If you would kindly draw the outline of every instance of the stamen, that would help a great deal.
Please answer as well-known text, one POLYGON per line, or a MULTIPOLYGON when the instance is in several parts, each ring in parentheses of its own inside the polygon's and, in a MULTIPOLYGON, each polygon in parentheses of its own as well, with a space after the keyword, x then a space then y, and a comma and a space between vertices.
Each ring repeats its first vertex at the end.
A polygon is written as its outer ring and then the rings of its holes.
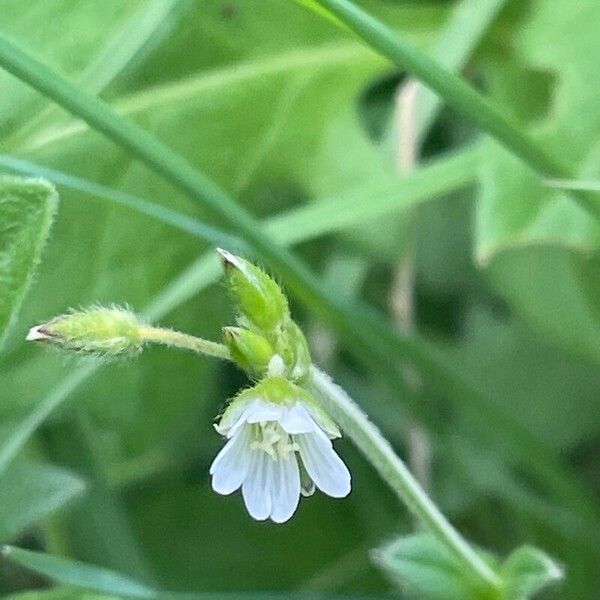
POLYGON ((270 421, 252 425, 252 435, 253 439, 249 447, 254 450, 261 450, 275 460, 279 458, 287 459, 293 457, 295 452, 299 451, 299 446, 289 434, 287 434, 277 421, 270 421))

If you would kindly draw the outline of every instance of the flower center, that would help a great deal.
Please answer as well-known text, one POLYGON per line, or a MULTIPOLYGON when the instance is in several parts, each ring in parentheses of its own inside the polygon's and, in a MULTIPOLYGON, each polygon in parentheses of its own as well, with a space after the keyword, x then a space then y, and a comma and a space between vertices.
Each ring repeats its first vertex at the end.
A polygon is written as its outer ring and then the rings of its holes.
POLYGON ((277 421, 268 421, 252 425, 252 441, 250 445, 251 449, 262 450, 276 461, 280 457, 286 459, 290 457, 294 452, 300 450, 297 444, 293 439, 293 437, 286 433, 277 421))

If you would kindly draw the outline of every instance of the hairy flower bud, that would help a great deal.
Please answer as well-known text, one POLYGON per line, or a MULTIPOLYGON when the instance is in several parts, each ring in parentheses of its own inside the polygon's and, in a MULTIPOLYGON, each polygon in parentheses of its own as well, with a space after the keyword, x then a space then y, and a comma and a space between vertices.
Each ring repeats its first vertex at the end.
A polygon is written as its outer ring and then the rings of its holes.
POLYGON ((251 376, 256 377, 262 376, 266 373, 274 353, 273 347, 264 337, 247 329, 238 327, 225 327, 223 330, 224 341, 228 348, 234 362, 251 376))
POLYGON ((252 327, 264 333, 272 332, 282 325, 289 317, 289 310, 286 298, 278 284, 261 269, 245 260, 219 248, 218 252, 222 258, 229 287, 242 315, 252 327))
POLYGON ((132 357, 137 355, 143 350, 143 341, 140 336, 140 331, 142 324, 137 316, 129 310, 118 306, 104 307, 97 306, 79 310, 72 310, 45 323, 32 328, 28 333, 27 340, 48 343, 69 352, 110 358, 123 357, 132 357))

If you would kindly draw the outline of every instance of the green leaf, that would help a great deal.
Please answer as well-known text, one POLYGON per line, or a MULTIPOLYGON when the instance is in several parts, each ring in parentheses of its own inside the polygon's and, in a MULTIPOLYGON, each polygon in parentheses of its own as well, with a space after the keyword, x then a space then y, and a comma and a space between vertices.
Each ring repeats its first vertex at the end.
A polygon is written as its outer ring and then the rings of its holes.
POLYGON ((600 18, 600 5, 593 0, 585 0, 576 4, 554 0, 533 2, 527 14, 505 19, 499 33, 503 50, 488 53, 486 79, 493 95, 500 96, 515 113, 528 97, 537 104, 536 116, 530 126, 544 145, 578 166, 577 174, 558 186, 549 185, 497 147, 488 150, 489 171, 483 175, 483 188, 477 204, 476 256, 481 265, 485 267, 498 293, 541 334, 578 355, 598 363, 600 356, 597 342, 600 329, 600 302, 596 284, 599 275, 600 227, 587 213, 571 203, 562 188, 587 190, 591 200, 600 205, 600 196, 588 184, 598 180, 600 120, 597 109, 600 78, 594 56, 597 52, 597 37, 594 25, 600 18), (531 81, 541 73, 549 83, 545 92, 531 90, 531 81), (499 79, 493 77, 503 65, 505 74, 499 79), (587 183, 581 186, 567 181, 587 183))
MULTIPOLYGON (((418 534, 401 538, 383 547, 374 554, 375 561, 399 587, 404 588, 420 598, 434 600, 481 600, 495 597, 496 590, 481 588, 481 582, 472 580, 462 566, 434 536, 429 534, 418 534)), ((491 564, 489 557, 484 557, 491 564)))
POLYGON ((50 590, 40 590, 21 592, 12 594, 5 596, 5 600, 118 600, 115 596, 103 595, 82 590, 74 589, 73 588, 57 588, 50 590))
POLYGON ((0 177, 0 280, 2 284, 0 291, 0 343, 1 343, 20 306, 40 260, 41 252, 49 232, 58 201, 58 196, 54 187, 44 180, 7 177, 0 177))
MULTIPOLYGON (((175 592, 158 590, 147 586, 119 573, 95 566, 51 555, 26 550, 10 546, 3 546, 2 553, 4 557, 34 572, 47 577, 62 585, 73 586, 99 593, 116 596, 152 599, 157 598, 179 600, 248 600, 265 598, 265 600, 283 600, 289 598, 307 598, 306 594, 301 594, 269 592, 265 593, 255 592, 246 593, 198 592, 175 592)), ((67 600, 81 598, 81 600, 101 600, 102 596, 91 595, 80 592, 70 592, 65 597, 62 591, 48 594, 48 600, 67 600)), ((45 600, 46 594, 38 598, 36 593, 31 592, 25 595, 12 596, 16 600, 45 600)), ((312 593, 307 596, 314 600, 334 600, 335 596, 312 593)), ((360 600, 360 596, 350 596, 355 600, 360 600)), ((371 596, 369 600, 377 600, 371 596)))
POLYGON ((337 26, 343 29, 347 29, 346 27, 332 12, 321 6, 314 0, 296 0, 297 3, 306 8, 327 19, 337 26))
POLYGON ((48 516, 68 503, 81 494, 85 488, 84 482, 79 478, 65 470, 48 465, 34 464, 27 462, 20 462, 11 466, 0 478, 0 540, 6 542, 13 538, 23 530, 48 516))
POLYGON ((531 598, 540 591, 562 580, 564 576, 563 570, 546 554, 533 546, 522 546, 513 552, 506 560, 501 567, 501 573, 505 582, 504 599, 509 600, 525 600, 531 598))
MULTIPOLYGON (((438 94, 451 106, 496 140, 511 153, 541 175, 563 178, 572 176, 571 169, 565 166, 562 155, 548 153, 545 147, 539 143, 503 112, 466 82, 420 51, 379 20, 357 6, 349 0, 315 0, 320 6, 331 12, 365 42, 399 67, 406 70, 424 82, 427 86, 438 94)), ((600 206, 582 194, 572 195, 584 209, 597 218, 600 214, 600 206)))
POLYGON ((25 550, 10 546, 3 546, 2 553, 4 557, 41 575, 46 576, 64 585, 76 586, 102 593, 120 596, 130 596, 140 598, 154 598, 158 595, 157 591, 124 575, 102 568, 52 555, 25 550))
MULTIPOLYGON (((78 76, 79 83, 89 92, 100 94, 133 61, 161 40, 182 4, 182 0, 151 0, 147 2, 135 2, 123 3, 118 7, 128 11, 138 3, 139 7, 130 15, 127 11, 122 18, 116 6, 106 14, 95 14, 94 6, 84 6, 76 19, 80 20, 74 27, 75 35, 68 36, 68 42, 78 42, 77 53, 85 53, 84 44, 89 43, 90 61, 78 76), (98 30, 97 19, 105 17, 109 20, 123 18, 123 25, 117 22, 114 33, 107 41, 102 39, 95 41, 90 33, 98 30), (82 36, 77 40, 75 36, 82 36)), ((15 131, 6 142, 9 147, 18 146, 26 140, 27 136, 41 127, 56 126, 56 122, 64 119, 64 115, 56 105, 49 104, 15 131)), ((32 10, 30 27, 37 32, 42 28, 38 23, 43 22, 44 11, 40 12, 32 10)), ((12 11, 26 21, 29 13, 20 6, 18 10, 12 11)), ((69 10, 61 15, 62 19, 70 19, 77 11, 69 10)), ((58 12, 55 5, 48 10, 53 16, 58 12)), ((57 43, 56 37, 51 42, 57 43)), ((67 60, 73 57, 68 55, 67 60)), ((68 63, 60 66, 66 67, 68 63)))
MULTIPOLYGON (((143 35, 150 36, 154 30, 149 25, 153 15, 160 18, 161 2, 144 3, 139 0, 109 0, 102 6, 91 3, 83 3, 73 6, 67 1, 60 0, 55 3, 35 3, 24 5, 17 0, 0 0, 0 13, 4 15, 2 22, 2 31, 10 35, 13 40, 24 44, 33 52, 70 77, 80 80, 93 91, 98 92, 125 67, 127 63, 145 43, 143 35), (70 35, 57 35, 57 30, 47 24, 58 22, 70 35)), ((0 72, 0 83, 3 93, 0 99, 0 130, 5 138, 27 124, 31 118, 39 124, 40 115, 50 106, 47 101, 21 85, 7 74, 0 72)), ((171 6, 171 1, 162 2, 164 7, 171 6)))

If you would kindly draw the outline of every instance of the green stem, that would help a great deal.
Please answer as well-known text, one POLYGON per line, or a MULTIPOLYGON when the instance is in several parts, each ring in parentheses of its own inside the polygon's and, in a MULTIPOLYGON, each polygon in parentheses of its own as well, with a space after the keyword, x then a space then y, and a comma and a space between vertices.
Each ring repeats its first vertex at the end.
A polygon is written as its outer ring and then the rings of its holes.
POLYGON ((376 427, 342 388, 333 383, 328 375, 313 366, 312 377, 312 388, 321 401, 325 409, 351 439, 384 480, 409 509, 464 566, 476 577, 495 589, 499 589, 501 580, 491 567, 482 559, 445 517, 429 497, 401 459, 396 454, 390 444, 376 427))
MULTIPOLYGON (((315 0, 317 4, 338 18, 341 22, 369 45, 396 65, 420 79, 450 105, 488 133, 537 172, 541 177, 552 177, 560 179, 573 179, 571 170, 549 153, 482 95, 462 79, 444 68, 397 35, 394 31, 355 5, 349 0, 315 0)), ((596 218, 600 217, 600 205, 585 194, 574 192, 573 197, 596 218)))
POLYGON ((182 349, 190 350, 198 354, 206 355, 222 359, 231 360, 231 357, 228 348, 222 344, 169 329, 149 326, 146 326, 138 330, 142 341, 148 343, 155 343, 182 349))

